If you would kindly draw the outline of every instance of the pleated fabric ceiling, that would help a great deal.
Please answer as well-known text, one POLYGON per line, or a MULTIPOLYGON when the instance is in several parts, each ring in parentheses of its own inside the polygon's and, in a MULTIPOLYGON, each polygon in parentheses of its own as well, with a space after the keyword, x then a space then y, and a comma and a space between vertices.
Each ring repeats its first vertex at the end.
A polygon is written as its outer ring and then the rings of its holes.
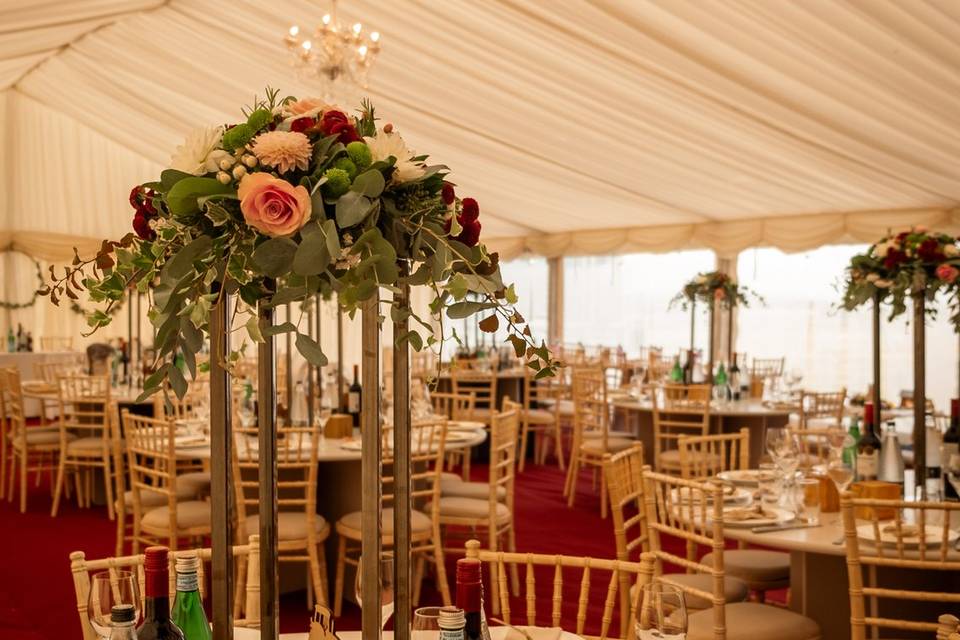
MULTIPOLYGON (((960 3, 955 0, 746 0, 574 0, 343 1, 339 8, 343 20, 361 22, 384 33, 384 43, 368 92, 385 120, 396 122, 411 146, 457 168, 453 181, 480 201, 485 237, 510 256, 525 251, 553 255, 711 247, 723 254, 765 243, 793 251, 844 240, 870 240, 888 227, 917 223, 958 229, 960 191, 960 3)), ((314 25, 327 8, 326 2, 229 0, 8 0, 0 4, 0 74, 4 191, 0 198, 0 244, 15 244, 49 260, 71 245, 125 233, 131 217, 126 199, 130 184, 153 177, 188 131, 196 125, 235 121, 234 105, 247 103, 267 84, 301 96, 319 92, 308 80, 297 80, 280 39, 289 24, 314 25)))

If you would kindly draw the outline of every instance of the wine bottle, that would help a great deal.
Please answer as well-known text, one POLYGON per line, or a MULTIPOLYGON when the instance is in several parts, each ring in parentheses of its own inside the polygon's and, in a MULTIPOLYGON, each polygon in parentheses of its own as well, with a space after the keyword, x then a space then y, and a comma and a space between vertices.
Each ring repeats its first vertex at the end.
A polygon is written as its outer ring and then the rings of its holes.
POLYGON ((168 557, 168 548, 160 546, 153 546, 145 549, 144 572, 144 621, 137 631, 138 640, 185 640, 184 632, 170 619, 168 587, 169 578, 168 557))
POLYGON ((714 385, 720 389, 721 398, 725 400, 729 399, 728 376, 722 360, 719 365, 713 381, 714 385))
POLYGON ((361 402, 362 388, 359 379, 359 369, 358 365, 353 365, 353 382, 348 389, 347 408, 347 413, 353 417, 353 423, 354 427, 360 427, 361 402))
POLYGON ((932 412, 926 412, 925 419, 925 433, 926 437, 925 458, 925 476, 927 484, 926 495, 932 499, 935 494, 940 495, 942 472, 941 447, 942 443, 942 436, 932 412))
POLYGON ((738 355, 734 353, 733 361, 730 368, 729 383, 731 394, 731 399, 735 401, 739 401, 741 396, 741 372, 738 363, 738 355))
POLYGON ((671 382, 676 383, 682 383, 683 379, 683 371, 680 366, 679 361, 679 357, 674 359, 672 370, 671 368, 669 377, 671 382))
POLYGON ((136 611, 133 604, 118 604, 111 607, 111 630, 109 640, 137 640, 137 635, 135 630, 136 616, 136 611))
POLYGON ((683 382, 685 385, 689 385, 693 383, 693 374, 694 364, 693 359, 694 359, 692 350, 688 350, 687 355, 687 359, 684 365, 683 372, 683 382))
MULTIPOLYGON (((951 457, 960 453, 960 398, 951 398, 951 410, 949 427, 944 434, 942 440, 942 444, 941 463, 950 465, 951 457)), ((954 501, 960 501, 960 496, 951 483, 947 482, 944 488, 944 496, 945 500, 954 501)))
POLYGON ((199 593, 198 571, 200 562, 199 557, 194 553, 177 557, 176 564, 176 594, 171 614, 172 622, 182 630, 186 640, 211 640, 212 636, 210 626, 207 619, 199 593))
POLYGON ((456 564, 456 606, 463 610, 465 618, 464 635, 464 640, 489 640, 490 636, 487 628, 483 605, 481 562, 474 558, 459 558, 456 564))
POLYGON ((22 326, 19 322, 18 324, 16 339, 16 351, 20 352, 24 351, 24 338, 22 326))
POLYGON ((842 454, 842 461, 852 469, 855 469, 856 462, 857 448, 861 435, 859 424, 859 420, 857 416, 852 416, 848 433, 850 440, 849 445, 844 448, 842 454))
POLYGON ((13 331, 13 327, 9 327, 7 337, 7 351, 11 353, 16 352, 16 337, 13 331))
POLYGON ((856 469, 857 480, 866 481, 878 479, 880 452, 882 444, 876 433, 875 409, 872 403, 865 403, 864 408, 864 427, 863 434, 857 446, 856 469))

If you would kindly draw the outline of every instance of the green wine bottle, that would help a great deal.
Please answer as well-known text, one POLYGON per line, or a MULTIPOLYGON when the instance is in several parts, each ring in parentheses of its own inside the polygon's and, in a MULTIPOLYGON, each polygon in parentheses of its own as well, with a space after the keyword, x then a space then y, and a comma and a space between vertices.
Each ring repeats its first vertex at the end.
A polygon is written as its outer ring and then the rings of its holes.
POLYGON ((680 366, 678 357, 674 361, 673 367, 670 372, 669 377, 671 381, 675 383, 679 383, 683 381, 683 372, 680 366))
POLYGON ((211 629, 207 619, 199 593, 198 572, 200 560, 196 554, 187 554, 177 558, 176 563, 177 590, 171 614, 172 620, 183 632, 186 640, 212 640, 211 629))

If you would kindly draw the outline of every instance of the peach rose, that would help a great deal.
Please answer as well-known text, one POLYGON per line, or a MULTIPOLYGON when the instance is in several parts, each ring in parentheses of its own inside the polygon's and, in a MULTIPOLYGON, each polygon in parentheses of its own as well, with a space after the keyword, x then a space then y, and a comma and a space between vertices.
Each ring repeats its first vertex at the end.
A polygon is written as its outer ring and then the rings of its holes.
POLYGON ((311 213, 311 201, 308 191, 302 186, 295 187, 286 181, 272 176, 265 172, 257 172, 243 176, 238 189, 242 213, 247 223, 266 235, 273 237, 290 236, 297 232, 309 220, 311 213))
POLYGON ((301 116, 307 114, 312 115, 324 110, 329 106, 324 101, 318 98, 304 98, 285 105, 285 111, 290 116, 301 116))
POLYGON ((941 280, 950 284, 953 284, 960 276, 960 270, 948 264, 941 264, 936 269, 936 276, 941 280))

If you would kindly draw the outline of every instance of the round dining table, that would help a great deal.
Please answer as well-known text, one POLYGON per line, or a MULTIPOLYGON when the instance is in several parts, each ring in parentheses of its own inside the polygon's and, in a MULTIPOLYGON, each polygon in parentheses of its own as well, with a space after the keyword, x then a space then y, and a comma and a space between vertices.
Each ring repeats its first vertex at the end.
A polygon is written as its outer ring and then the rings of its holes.
MULTIPOLYGON (((234 629, 234 640, 260 640, 260 631, 256 629, 239 627, 234 629)), ((491 640, 505 640, 508 636, 509 627, 493 626, 489 628, 491 640)), ((362 640, 361 631, 337 631, 336 635, 339 640, 362 640)), ((280 640, 309 640, 309 632, 289 633, 280 634, 280 640)), ((557 640, 582 640, 581 637, 566 631, 558 631, 557 640)), ((531 636, 535 638, 553 636, 552 630, 542 629, 536 629, 531 636)), ((388 630, 382 632, 382 640, 392 640, 394 633, 388 630)), ((439 637, 439 631, 437 633, 434 637, 439 637)), ((417 637, 415 633, 413 637, 417 637)))
MULTIPOLYGON (((814 620, 820 625, 824 639, 850 638, 850 606, 844 532, 840 513, 822 513, 818 526, 791 529, 788 523, 783 530, 755 534, 750 528, 739 528, 726 524, 724 528, 725 539, 790 553, 790 608, 814 620)), ((960 593, 960 576, 944 571, 917 570, 892 567, 878 567, 876 574, 877 584, 900 589, 938 591, 960 593)), ((945 612, 943 603, 908 602, 884 600, 879 604, 882 615, 915 620, 936 621, 938 616, 945 612)), ((898 630, 896 638, 930 638, 929 632, 914 634, 898 630)), ((907 495, 912 495, 912 471, 908 470, 906 476, 907 495)), ((947 556, 952 560, 960 560, 960 551, 953 547, 947 556)), ((868 584, 866 576, 863 584, 868 584)))

